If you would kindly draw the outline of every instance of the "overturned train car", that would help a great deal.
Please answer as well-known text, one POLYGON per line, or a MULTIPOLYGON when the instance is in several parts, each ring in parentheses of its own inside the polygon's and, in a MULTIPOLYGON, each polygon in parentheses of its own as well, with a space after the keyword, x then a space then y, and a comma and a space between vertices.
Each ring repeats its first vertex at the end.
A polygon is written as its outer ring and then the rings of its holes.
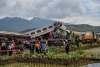
POLYGON ((65 26, 59 21, 58 21, 54 23, 53 24, 42 27, 28 32, 25 32, 24 34, 32 37, 33 38, 41 38, 42 37, 44 39, 54 39, 61 38, 59 39, 63 38, 61 39, 66 39, 67 35, 66 37, 67 33, 69 33, 69 30, 67 30, 66 26, 65 26))

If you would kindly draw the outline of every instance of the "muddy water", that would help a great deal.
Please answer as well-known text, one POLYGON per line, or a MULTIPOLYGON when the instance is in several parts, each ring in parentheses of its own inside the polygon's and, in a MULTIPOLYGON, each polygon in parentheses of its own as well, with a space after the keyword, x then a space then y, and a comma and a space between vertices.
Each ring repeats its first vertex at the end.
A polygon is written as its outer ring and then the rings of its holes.
POLYGON ((100 63, 92 63, 94 64, 90 64, 82 66, 83 67, 100 67, 100 63))

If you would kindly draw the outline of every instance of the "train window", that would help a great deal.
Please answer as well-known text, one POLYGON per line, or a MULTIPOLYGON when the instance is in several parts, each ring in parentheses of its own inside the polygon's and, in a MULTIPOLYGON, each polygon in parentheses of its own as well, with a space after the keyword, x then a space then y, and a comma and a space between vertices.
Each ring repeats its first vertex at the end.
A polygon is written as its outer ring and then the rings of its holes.
POLYGON ((47 30, 47 28, 43 28, 43 31, 47 30))
POLYGON ((38 30, 37 33, 41 32, 41 30, 38 30))
POLYGON ((25 34, 28 35, 30 34, 25 34))
POLYGON ((32 32, 31 35, 35 34, 35 32, 32 32))
POLYGON ((54 26, 49 26, 49 29, 53 27, 54 26))

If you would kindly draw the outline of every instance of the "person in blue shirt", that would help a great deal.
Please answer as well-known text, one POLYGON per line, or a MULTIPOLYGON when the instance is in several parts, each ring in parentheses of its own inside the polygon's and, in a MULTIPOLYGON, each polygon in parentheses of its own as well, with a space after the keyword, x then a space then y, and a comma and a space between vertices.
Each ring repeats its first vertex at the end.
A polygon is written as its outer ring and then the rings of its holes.
POLYGON ((34 50, 35 46, 34 42, 30 42, 29 45, 30 54, 33 55, 34 55, 34 50))
POLYGON ((46 42, 43 41, 41 45, 42 49, 42 52, 45 56, 46 54, 46 42))

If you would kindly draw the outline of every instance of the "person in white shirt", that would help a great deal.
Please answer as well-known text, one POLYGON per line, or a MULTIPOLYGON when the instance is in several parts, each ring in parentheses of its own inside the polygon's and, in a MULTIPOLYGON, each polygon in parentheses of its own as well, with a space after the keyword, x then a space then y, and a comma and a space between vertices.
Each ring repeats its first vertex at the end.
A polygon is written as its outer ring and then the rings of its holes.
MULTIPOLYGON (((4 42, 2 42, 1 46, 1 50, 5 50, 6 50, 6 43, 4 42)), ((2 55, 7 54, 7 53, 8 52, 4 51, 2 53, 2 55)))
POLYGON ((15 45, 11 44, 11 41, 8 46, 8 50, 11 50, 9 52, 9 56, 11 56, 13 52, 12 51, 12 50, 14 46, 15 45))

